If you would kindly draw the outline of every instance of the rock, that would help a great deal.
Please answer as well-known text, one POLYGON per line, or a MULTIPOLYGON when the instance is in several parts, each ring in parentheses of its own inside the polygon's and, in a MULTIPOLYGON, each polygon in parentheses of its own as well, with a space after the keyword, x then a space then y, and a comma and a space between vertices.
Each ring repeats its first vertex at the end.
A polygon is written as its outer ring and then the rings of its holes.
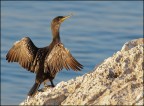
POLYGON ((121 50, 116 53, 111 57, 107 59, 93 70, 93 71, 82 76, 77 77, 66 82, 61 82, 57 84, 55 88, 48 88, 43 92, 39 92, 32 98, 27 102, 26 100, 19 104, 22 105, 143 105, 143 72, 144 68, 143 55, 144 39, 140 37, 140 39, 133 40, 129 42, 125 43, 121 50))

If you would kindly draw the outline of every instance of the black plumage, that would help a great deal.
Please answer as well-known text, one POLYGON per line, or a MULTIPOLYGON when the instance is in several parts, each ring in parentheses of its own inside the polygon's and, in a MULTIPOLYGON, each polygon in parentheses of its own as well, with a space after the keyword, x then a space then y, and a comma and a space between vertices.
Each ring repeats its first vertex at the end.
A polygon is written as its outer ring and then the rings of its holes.
POLYGON ((71 54, 69 50, 65 48, 60 39, 59 30, 61 23, 66 19, 70 17, 71 16, 59 16, 55 18, 54 18, 51 23, 51 28, 53 37, 52 41, 49 46, 48 46, 41 48, 36 47, 29 37, 25 37, 23 38, 19 41, 15 42, 13 46, 8 52, 6 56, 6 60, 8 60, 8 62, 17 62, 24 68, 31 72, 36 73, 35 83, 34 84, 30 90, 28 94, 28 96, 34 96, 40 85, 42 83, 48 80, 51 82, 52 87, 54 87, 53 80, 58 72, 64 68, 67 70, 69 70, 71 69, 75 71, 80 71, 83 67, 71 54))

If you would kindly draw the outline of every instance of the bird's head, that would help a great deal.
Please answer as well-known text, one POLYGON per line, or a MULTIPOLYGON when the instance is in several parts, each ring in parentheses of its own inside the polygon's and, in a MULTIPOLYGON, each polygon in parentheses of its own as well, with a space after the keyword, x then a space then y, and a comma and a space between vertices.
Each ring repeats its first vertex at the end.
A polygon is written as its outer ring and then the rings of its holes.
POLYGON ((51 26, 56 28, 60 28, 59 27, 62 22, 72 16, 70 15, 66 16, 58 16, 52 20, 51 26))

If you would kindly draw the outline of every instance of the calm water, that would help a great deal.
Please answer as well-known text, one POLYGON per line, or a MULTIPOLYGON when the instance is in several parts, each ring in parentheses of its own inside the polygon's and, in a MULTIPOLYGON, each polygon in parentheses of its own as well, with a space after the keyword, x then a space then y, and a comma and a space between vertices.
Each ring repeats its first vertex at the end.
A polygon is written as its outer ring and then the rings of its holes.
POLYGON ((5 60, 5 56, 8 51, 12 46, 14 42, 26 36, 30 37, 36 46, 41 47, 47 46, 51 41, 51 36, 50 23, 52 19, 56 16, 61 15, 67 15, 74 12, 74 16, 64 22, 61 26, 60 32, 62 41, 65 45, 72 53, 74 57, 84 65, 84 69, 80 72, 68 71, 64 70, 60 72, 54 80, 55 84, 59 83, 61 81, 67 81, 67 80, 84 74, 92 70, 98 64, 108 57, 113 55, 116 51, 120 50, 123 44, 127 41, 138 38, 142 37, 143 33, 143 5, 141 1, 136 2, 122 1, 117 2, 111 1, 106 1, 102 2, 98 1, 77 1, 64 1, 60 2, 56 1, 55 2, 49 1, 50 2, 42 1, 44 2, 36 1, 31 1, 13 2, 8 1, 2 2, 1 21, 1 37, 2 43, 1 50, 1 91, 1 100, 2 104, 18 104, 25 99, 29 90, 32 86, 34 82, 35 74, 33 74, 20 67, 17 63, 9 63, 5 60))

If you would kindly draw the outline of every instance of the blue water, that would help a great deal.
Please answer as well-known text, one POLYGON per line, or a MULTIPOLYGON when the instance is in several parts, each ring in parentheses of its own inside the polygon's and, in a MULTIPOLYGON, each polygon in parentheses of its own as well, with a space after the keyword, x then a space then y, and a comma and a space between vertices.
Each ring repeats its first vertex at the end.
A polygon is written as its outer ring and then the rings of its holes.
POLYGON ((142 1, 119 1, 117 2, 111 1, 60 1, 62 2, 56 1, 20 1, 2 1, 1 8, 1 99, 2 105, 8 105, 13 104, 17 105, 25 99, 29 90, 32 86, 36 75, 27 71, 21 67, 16 63, 9 63, 5 60, 5 56, 8 51, 12 46, 14 42, 26 36, 30 37, 36 46, 41 47, 47 46, 51 41, 52 36, 51 35, 50 24, 52 19, 57 16, 61 15, 75 14, 71 18, 65 21, 61 26, 60 32, 62 41, 65 45, 79 62, 84 65, 84 69, 80 72, 68 71, 64 70, 59 73, 56 77, 54 81, 55 85, 61 81, 66 81, 77 76, 79 76, 91 71, 96 65, 101 63, 105 59, 113 55, 116 51, 120 50, 123 44, 128 41, 134 39, 142 37, 143 33, 143 5, 142 1))

